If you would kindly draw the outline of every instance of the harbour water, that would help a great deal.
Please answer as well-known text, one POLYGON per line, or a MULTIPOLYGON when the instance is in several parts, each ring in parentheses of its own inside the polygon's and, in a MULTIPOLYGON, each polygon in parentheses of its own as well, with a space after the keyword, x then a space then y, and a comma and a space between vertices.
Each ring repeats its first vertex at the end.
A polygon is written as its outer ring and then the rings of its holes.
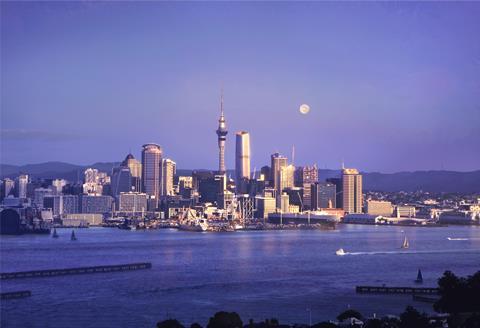
POLYGON ((425 287, 434 287, 438 278, 447 269, 459 275, 468 275, 480 270, 480 227, 447 227, 425 228, 349 225, 340 225, 337 230, 327 231, 314 230, 258 231, 227 233, 201 233, 172 230, 127 231, 113 228, 76 229, 77 241, 70 241, 71 229, 57 229, 60 238, 39 235, 1 236, 1 271, 6 272, 143 262, 152 262, 152 269, 126 272, 1 281, 1 292, 32 290, 32 296, 28 298, 1 301, 1 327, 154 327, 157 321, 175 317, 187 326, 196 321, 205 326, 209 317, 219 310, 237 311, 246 323, 250 317, 256 321, 277 317, 281 323, 308 323, 310 312, 313 322, 330 319, 348 307, 358 309, 365 315, 399 314, 409 303, 422 310, 431 312, 431 304, 415 302, 409 295, 367 295, 355 293, 355 285, 414 286, 417 270, 422 269, 425 287), (410 249, 400 249, 405 233, 408 237, 410 249), (335 251, 342 247, 348 255, 336 256, 335 251))

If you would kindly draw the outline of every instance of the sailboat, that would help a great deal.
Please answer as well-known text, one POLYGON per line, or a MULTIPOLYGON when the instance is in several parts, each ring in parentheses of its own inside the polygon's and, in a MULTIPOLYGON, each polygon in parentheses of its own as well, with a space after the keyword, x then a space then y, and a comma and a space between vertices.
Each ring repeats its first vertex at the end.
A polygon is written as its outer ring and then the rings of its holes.
POLYGON ((418 270, 417 279, 416 278, 415 283, 423 283, 423 277, 420 269, 418 270))
POLYGON ((401 248, 405 249, 409 248, 409 244, 406 234, 402 245, 401 248))
POLYGON ((58 238, 59 236, 57 233, 56 228, 54 228, 52 236, 54 238, 58 238))
POLYGON ((75 235, 74 229, 73 231, 72 229, 71 237, 71 241, 76 241, 77 239, 75 235))

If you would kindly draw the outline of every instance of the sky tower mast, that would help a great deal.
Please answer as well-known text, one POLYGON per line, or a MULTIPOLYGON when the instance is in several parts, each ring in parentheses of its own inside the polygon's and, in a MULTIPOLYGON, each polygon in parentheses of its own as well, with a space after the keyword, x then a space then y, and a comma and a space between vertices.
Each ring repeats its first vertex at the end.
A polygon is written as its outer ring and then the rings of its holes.
POLYGON ((226 136, 228 133, 227 127, 226 126, 226 122, 224 114, 223 101, 223 88, 221 92, 220 111, 220 117, 218 121, 219 123, 218 128, 216 131, 217 137, 218 135, 219 158, 219 174, 225 174, 226 171, 225 166, 225 148, 226 136))

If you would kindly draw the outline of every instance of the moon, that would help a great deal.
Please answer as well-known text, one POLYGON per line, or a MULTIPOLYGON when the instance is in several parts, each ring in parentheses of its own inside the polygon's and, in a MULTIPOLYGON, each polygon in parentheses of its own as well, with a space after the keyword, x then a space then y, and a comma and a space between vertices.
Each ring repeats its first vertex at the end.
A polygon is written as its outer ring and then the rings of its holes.
POLYGON ((305 115, 309 113, 310 109, 310 106, 306 104, 302 104, 299 109, 300 113, 305 115))

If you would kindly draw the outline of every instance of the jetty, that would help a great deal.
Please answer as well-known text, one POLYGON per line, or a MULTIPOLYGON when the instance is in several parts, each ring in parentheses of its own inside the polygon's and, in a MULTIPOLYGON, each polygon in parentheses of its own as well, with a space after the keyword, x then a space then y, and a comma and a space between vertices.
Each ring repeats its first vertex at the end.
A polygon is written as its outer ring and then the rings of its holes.
POLYGON ((84 267, 70 268, 60 269, 38 270, 32 271, 10 272, 0 273, 0 280, 14 279, 29 278, 34 278, 49 277, 69 275, 88 274, 100 273, 117 272, 139 270, 145 269, 149 269, 152 267, 152 263, 146 262, 144 263, 136 263, 128 264, 110 265, 96 266, 84 267))
POLYGON ((375 286, 356 286, 356 293, 383 294, 410 294, 414 295, 421 294, 435 295, 439 293, 439 288, 417 287, 397 287, 375 286))
POLYGON ((17 291, 13 292, 8 292, 0 293, 0 299, 4 300, 7 299, 15 299, 29 297, 31 296, 31 291, 17 291))

